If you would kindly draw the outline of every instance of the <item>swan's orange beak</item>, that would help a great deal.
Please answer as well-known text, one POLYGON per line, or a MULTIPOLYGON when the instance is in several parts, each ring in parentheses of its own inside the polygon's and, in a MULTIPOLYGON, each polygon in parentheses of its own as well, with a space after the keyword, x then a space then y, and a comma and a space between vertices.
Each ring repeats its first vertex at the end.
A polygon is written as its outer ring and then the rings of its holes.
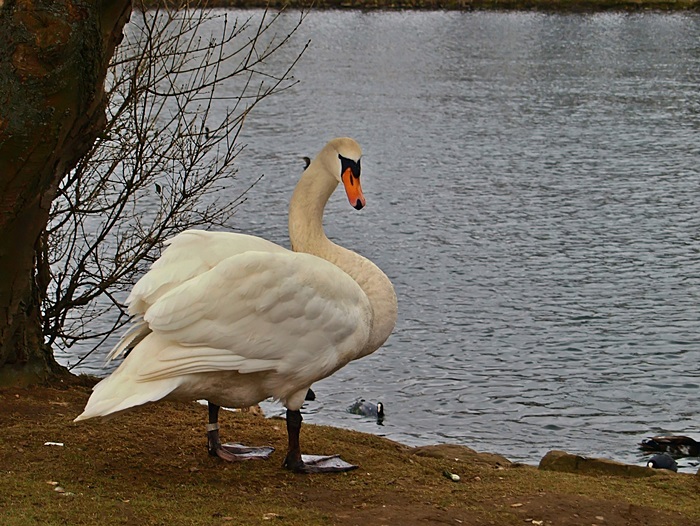
POLYGON ((351 205, 358 210, 362 209, 366 203, 362 190, 359 177, 355 176, 351 168, 347 167, 342 174, 341 179, 345 188, 348 199, 351 205))

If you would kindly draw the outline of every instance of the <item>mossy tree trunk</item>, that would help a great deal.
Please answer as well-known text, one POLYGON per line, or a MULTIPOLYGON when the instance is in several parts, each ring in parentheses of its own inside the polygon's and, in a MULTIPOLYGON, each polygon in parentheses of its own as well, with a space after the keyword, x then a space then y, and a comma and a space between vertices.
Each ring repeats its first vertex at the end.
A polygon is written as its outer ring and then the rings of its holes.
POLYGON ((131 12, 131 0, 0 0, 0 168, 0 386, 35 383, 66 372, 54 360, 51 349, 43 343, 39 305, 46 291, 47 271, 42 261, 42 237, 47 225, 50 207, 60 181, 89 149, 105 124, 105 105, 104 82, 108 64, 131 12))

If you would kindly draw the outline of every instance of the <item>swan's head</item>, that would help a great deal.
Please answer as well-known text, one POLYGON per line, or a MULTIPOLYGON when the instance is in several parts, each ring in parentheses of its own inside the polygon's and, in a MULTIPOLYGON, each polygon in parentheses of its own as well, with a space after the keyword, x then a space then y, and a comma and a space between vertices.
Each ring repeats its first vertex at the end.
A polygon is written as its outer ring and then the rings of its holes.
POLYGON ((362 153, 360 146, 353 139, 347 138, 336 138, 329 142, 318 156, 328 172, 334 176, 338 182, 343 184, 350 204, 358 211, 364 207, 366 202, 362 190, 360 182, 361 165, 360 164, 362 153))

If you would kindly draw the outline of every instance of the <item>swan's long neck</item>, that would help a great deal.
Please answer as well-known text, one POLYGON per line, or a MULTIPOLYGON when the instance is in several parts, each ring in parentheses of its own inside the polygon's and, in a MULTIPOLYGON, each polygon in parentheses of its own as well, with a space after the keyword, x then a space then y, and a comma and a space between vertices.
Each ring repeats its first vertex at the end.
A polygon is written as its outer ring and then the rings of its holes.
POLYGON ((376 350, 386 341, 394 327, 397 316, 397 302, 395 292, 390 280, 376 265, 366 258, 329 240, 325 234, 323 227, 323 213, 328 200, 338 184, 337 180, 328 173, 319 173, 325 169, 318 163, 312 162, 302 176, 294 191, 290 204, 289 215, 289 233, 293 251, 312 254, 331 262, 351 276, 360 286, 368 297, 373 310, 373 319, 369 340, 361 355, 368 354, 376 350))
POLYGON ((317 171, 323 170, 314 162, 304 172, 295 189, 290 202, 289 213, 289 232, 292 249, 298 252, 310 253, 328 259, 319 252, 333 244, 326 236, 323 227, 323 215, 326 204, 331 195, 339 183, 335 179, 317 171))

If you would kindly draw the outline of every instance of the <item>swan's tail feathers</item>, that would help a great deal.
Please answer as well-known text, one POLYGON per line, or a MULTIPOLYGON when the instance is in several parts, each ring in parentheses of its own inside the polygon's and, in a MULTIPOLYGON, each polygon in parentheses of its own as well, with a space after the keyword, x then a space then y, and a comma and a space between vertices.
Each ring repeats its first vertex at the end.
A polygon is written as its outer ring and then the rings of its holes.
POLYGON ((109 377, 103 380, 94 387, 93 392, 83 412, 74 421, 84 420, 96 417, 103 417, 116 414, 138 406, 163 399, 178 387, 177 379, 165 380, 141 385, 145 387, 140 389, 132 382, 124 382, 118 375, 109 377))
POLYGON ((138 345, 151 331, 146 321, 140 316, 132 321, 132 325, 129 329, 121 338, 117 344, 109 353, 106 358, 106 363, 111 361, 117 358, 124 353, 138 345))

